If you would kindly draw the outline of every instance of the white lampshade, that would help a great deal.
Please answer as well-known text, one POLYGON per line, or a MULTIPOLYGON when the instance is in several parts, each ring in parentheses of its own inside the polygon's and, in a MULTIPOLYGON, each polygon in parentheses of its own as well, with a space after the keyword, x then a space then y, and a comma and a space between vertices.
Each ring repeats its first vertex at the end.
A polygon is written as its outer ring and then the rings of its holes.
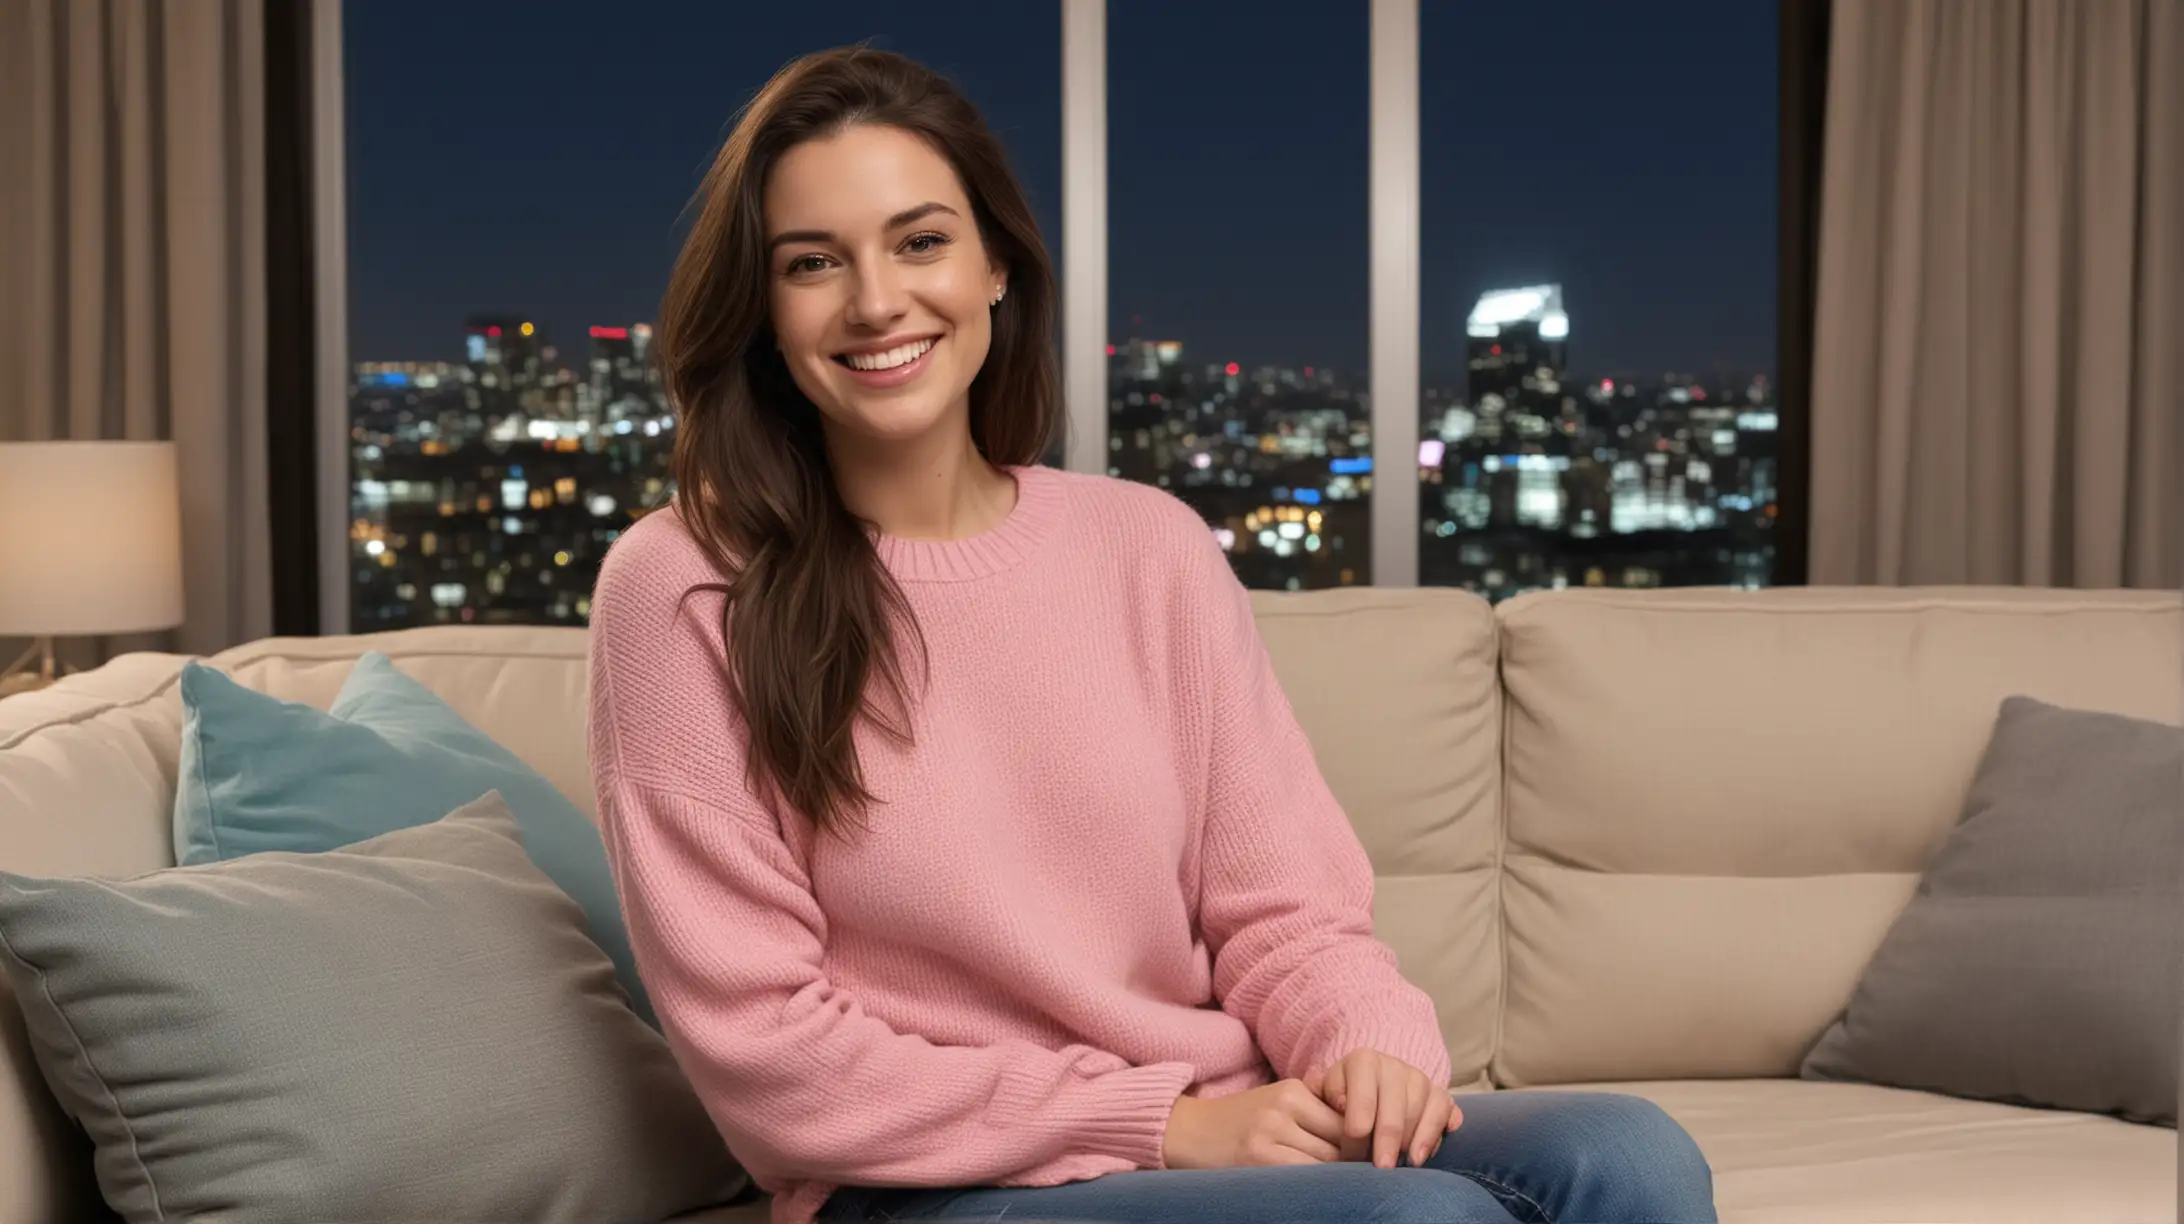
POLYGON ((95 442, 0 443, 0 635, 75 636, 142 632, 174 627, 183 617, 180 509, 174 447, 170 442, 95 442))

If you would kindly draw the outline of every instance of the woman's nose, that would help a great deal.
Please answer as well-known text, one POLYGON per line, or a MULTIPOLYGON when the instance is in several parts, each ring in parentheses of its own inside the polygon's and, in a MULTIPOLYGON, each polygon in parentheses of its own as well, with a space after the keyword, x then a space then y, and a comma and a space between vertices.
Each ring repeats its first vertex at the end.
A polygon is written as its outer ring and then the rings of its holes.
POLYGON ((907 309, 907 293, 898 270, 887 260, 866 262, 858 268, 851 307, 854 321, 862 325, 880 327, 902 316, 907 309))

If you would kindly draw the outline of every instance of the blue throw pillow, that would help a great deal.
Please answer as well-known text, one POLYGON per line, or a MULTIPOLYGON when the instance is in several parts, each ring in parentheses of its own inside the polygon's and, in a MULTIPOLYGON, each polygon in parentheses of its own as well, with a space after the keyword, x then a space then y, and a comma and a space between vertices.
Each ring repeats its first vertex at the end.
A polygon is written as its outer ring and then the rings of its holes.
POLYGON ((638 1015, 658 1027, 635 966, 601 838, 591 821, 554 786, 375 651, 360 657, 328 713, 249 689, 213 667, 187 663, 179 681, 185 716, 174 822, 175 859, 182 866, 229 860, 265 851, 324 852, 397 830, 431 823, 493 789, 500 792, 515 816, 530 860, 583 909, 594 940, 608 956, 638 1015))

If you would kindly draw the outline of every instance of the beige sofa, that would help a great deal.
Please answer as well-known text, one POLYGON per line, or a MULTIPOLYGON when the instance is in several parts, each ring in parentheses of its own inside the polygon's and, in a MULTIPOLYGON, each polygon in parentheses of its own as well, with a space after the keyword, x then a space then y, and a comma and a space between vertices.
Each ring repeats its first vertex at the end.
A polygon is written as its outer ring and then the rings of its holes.
MULTIPOLYGON (((2011 693, 2184 723, 2184 610, 2175 596, 2018 591, 1785 590, 1755 594, 1555 592, 1500 607, 1448 591, 1359 591, 1259 597, 1262 630, 1324 770, 1379 868, 1378 920, 1409 975, 1435 995, 1459 1079, 1475 1087, 1611 1086, 1656 1100, 1693 1132, 1714 1164, 1722 1219, 1733 1224, 2139 1224, 2176 1219, 2176 1132, 2102 1118, 1793 1078, 1951 825, 2001 699, 2011 693)), ((0 867, 31 873, 133 874, 166 865, 178 736, 177 657, 132 655, 37 695, 0 701, 0 867)), ((590 810, 584 736, 585 644, 581 630, 447 628, 372 637, 261 641, 217 658, 252 686, 325 706, 360 650, 381 648, 590 810)), ((0 1222, 94 1219, 87 1156, 44 1091, 12 1006, 3 1007, 7 1084, 0 1088, 0 1222)), ((763 1219, 752 1207, 718 1219, 763 1219)))

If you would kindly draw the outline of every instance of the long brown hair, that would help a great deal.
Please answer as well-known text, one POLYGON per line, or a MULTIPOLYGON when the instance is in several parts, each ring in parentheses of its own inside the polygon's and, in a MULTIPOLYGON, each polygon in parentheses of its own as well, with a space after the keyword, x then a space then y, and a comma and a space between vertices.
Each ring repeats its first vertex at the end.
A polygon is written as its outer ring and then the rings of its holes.
POLYGON ((673 455, 676 510, 725 576, 728 684, 749 731, 748 767, 755 785, 826 831, 857 820, 871 803, 852 737, 861 716, 899 740, 910 737, 910 693, 896 648, 901 627, 918 634, 907 599, 881 563, 867 528, 843 503, 827 458, 818 410, 796 386, 774 341, 768 305, 769 261, 762 204, 768 174, 788 149, 862 123, 889 126, 921 138, 951 163, 969 198, 982 242, 1007 271, 1009 292, 994 313, 990 353, 970 388, 970 431, 980 454, 996 465, 1036 464, 1063 416, 1053 340, 1054 282, 1033 216, 996 140, 970 102, 940 75, 897 54, 856 45, 808 55, 785 66, 749 101, 698 191, 701 209, 675 263, 654 338, 666 389, 679 420, 673 455), (884 705, 867 688, 876 673, 892 701, 884 705))

